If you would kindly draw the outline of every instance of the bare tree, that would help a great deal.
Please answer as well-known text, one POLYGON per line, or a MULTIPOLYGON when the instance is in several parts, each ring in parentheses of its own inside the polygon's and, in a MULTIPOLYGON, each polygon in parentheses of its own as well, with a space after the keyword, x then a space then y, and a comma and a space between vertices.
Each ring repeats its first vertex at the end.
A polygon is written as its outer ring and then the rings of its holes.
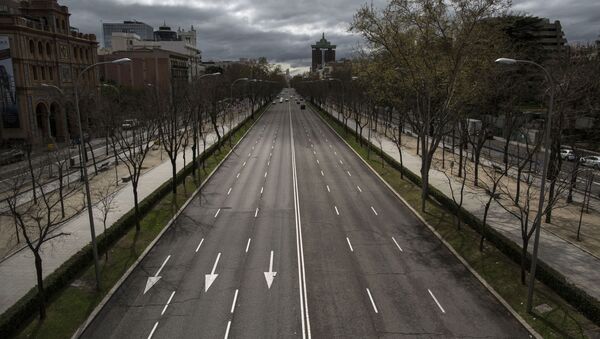
MULTIPOLYGON (((98 203, 96 207, 101 214, 95 217, 102 222, 103 226, 104 234, 106 235, 108 215, 117 208, 114 205, 114 200, 117 193, 116 186, 109 182, 105 182, 101 187, 94 192, 94 196, 98 203)), ((108 249, 105 253, 105 260, 108 260, 108 249)))

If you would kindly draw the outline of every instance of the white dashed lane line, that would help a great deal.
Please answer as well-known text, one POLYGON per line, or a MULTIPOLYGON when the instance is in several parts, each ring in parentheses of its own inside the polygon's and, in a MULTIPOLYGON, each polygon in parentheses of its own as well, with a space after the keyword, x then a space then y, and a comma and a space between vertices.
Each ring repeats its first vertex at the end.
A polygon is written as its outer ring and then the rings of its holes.
POLYGON ((172 299, 175 294, 175 291, 173 291, 163 309, 161 313, 161 317, 165 313, 172 299))
POLYGON ((368 294, 370 300, 372 304, 373 308, 376 314, 377 312, 378 314, 378 310, 375 303, 370 291, 367 287, 366 290, 368 294))
POLYGON ((392 237, 392 239, 395 244, 400 251, 403 252, 402 248, 400 246, 394 237, 392 237))
POLYGON ((346 236, 347 243, 352 253, 353 251, 354 253, 354 250, 351 243, 349 238, 347 237, 346 236))
POLYGON ((221 209, 219 208, 216 213, 215 212, 214 218, 218 218, 217 217, 219 214, 221 209))
POLYGON ((361 190, 360 186, 357 186, 358 191, 361 193, 362 193, 362 188, 361 190))
POLYGON ((330 188, 327 184, 326 186, 328 192, 331 192, 330 188))
POLYGON ((334 206, 335 211, 338 216, 341 214, 339 212, 337 206, 334 206))
POLYGON ((435 296, 431 291, 431 290, 428 289, 428 291, 431 296, 441 311, 441 312, 445 314, 446 313, 444 309, 439 302, 435 296))
POLYGON ((377 216, 378 214, 376 210, 375 210, 373 206, 371 206, 371 209, 373 213, 377 216))

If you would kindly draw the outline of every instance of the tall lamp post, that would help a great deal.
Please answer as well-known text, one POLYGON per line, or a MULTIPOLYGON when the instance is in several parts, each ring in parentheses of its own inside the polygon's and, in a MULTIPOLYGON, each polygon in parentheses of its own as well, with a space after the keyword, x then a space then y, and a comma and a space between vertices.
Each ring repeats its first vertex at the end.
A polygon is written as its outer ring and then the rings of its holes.
MULTIPOLYGON (((92 69, 98 66, 106 64, 122 64, 132 62, 128 57, 116 60, 96 63, 88 66, 81 71, 74 81, 73 85, 78 126, 79 131, 81 155, 82 163, 81 162, 85 190, 91 237, 95 270, 96 286, 96 290, 100 290, 100 283, 99 266, 97 246, 93 213, 93 208, 91 200, 91 195, 87 171, 87 167, 85 163, 85 158, 86 152, 83 132, 81 120, 81 114, 79 104, 79 85, 83 74, 92 69)), ((64 95, 64 91, 55 86, 45 84, 45 87, 51 87, 57 89, 60 93, 64 95)))
POLYGON ((507 65, 524 64, 532 65, 542 70, 546 78, 550 85, 550 100, 548 105, 548 109, 545 126, 544 143, 544 158, 538 207, 538 211, 534 220, 535 234, 530 271, 530 277, 528 289, 526 309, 528 313, 532 313, 533 296, 537 261, 542 218, 544 213, 545 193, 546 179, 548 171, 550 158, 550 147, 551 139, 550 137, 552 121, 554 96, 555 86, 555 82, 548 70, 541 65, 535 62, 527 60, 521 60, 506 58, 498 58, 495 62, 499 64, 507 65))

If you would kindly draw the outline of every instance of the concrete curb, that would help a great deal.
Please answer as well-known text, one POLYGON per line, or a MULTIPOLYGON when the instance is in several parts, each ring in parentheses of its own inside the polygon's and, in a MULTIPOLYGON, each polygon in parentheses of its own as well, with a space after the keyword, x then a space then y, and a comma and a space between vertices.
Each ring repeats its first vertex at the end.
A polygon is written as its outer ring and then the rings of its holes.
POLYGON ((544 338, 538 333, 499 295, 470 265, 459 253, 455 251, 453 247, 447 242, 443 238, 402 196, 380 176, 378 172, 369 165, 358 152, 355 151, 319 113, 315 111, 311 104, 310 108, 333 132, 371 171, 375 174, 396 197, 422 222, 440 241, 467 269, 517 320, 532 336, 538 339, 544 338))
POLYGON ((217 165, 209 175, 193 193, 177 212, 169 221, 163 229, 152 242, 148 245, 144 251, 119 280, 115 284, 102 300, 90 314, 84 324, 78 328, 71 338, 72 339, 80 338, 81 336, 98 315, 103 308, 125 281, 145 258, 180 215, 212 177, 238 146, 246 137, 249 132, 253 129, 255 125, 263 116, 270 106, 270 103, 262 112, 240 139, 231 149, 228 153, 217 165))

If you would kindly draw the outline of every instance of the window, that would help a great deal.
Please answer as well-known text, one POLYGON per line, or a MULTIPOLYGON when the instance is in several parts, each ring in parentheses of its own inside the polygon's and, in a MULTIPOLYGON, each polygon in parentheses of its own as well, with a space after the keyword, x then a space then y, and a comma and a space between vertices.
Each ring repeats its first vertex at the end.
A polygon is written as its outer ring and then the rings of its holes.
POLYGON ((74 47, 73 50, 73 58, 75 61, 78 57, 78 51, 76 47, 74 47))
POLYGON ((47 56, 51 58, 52 56, 52 49, 50 43, 46 43, 46 50, 47 56))
POLYGON ((31 68, 33 76, 33 80, 38 80, 37 67, 38 66, 32 65, 31 68))
POLYGON ((48 67, 48 74, 49 80, 53 81, 53 67, 48 67))
POLYGON ((30 40, 29 42, 29 46, 30 52, 32 56, 35 56, 35 45, 33 40, 30 40))
POLYGON ((42 42, 38 42, 38 50, 40 58, 42 55, 43 57, 44 51, 44 50, 42 42))
POLYGON ((40 67, 40 72, 42 80, 46 80, 46 76, 45 67, 43 66, 40 67))

